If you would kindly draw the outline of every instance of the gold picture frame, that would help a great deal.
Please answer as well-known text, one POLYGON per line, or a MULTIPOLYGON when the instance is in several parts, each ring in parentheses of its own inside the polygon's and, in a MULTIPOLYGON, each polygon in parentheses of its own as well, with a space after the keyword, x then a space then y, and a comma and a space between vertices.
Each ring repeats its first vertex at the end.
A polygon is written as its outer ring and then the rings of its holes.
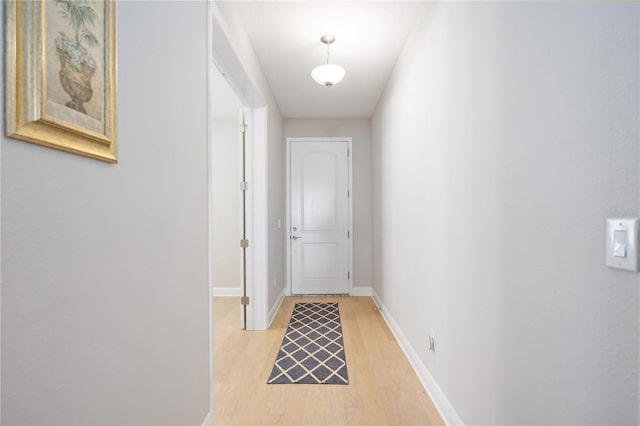
POLYGON ((116 107, 116 67, 115 0, 5 0, 5 124, 6 136, 113 163, 117 162, 116 107))

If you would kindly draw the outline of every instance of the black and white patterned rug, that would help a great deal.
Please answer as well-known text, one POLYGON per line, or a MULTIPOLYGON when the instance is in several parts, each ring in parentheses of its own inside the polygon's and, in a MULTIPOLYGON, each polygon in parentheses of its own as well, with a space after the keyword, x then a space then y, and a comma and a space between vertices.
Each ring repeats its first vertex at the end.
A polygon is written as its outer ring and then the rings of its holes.
POLYGON ((287 329, 272 371, 267 384, 348 384, 348 378, 340 317, 337 303, 296 303, 287 329))

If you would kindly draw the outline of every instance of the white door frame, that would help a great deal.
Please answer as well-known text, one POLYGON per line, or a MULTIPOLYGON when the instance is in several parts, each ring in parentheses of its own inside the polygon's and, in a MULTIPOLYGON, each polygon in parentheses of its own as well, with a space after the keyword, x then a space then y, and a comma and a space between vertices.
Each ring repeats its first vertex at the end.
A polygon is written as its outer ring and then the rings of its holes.
MULTIPOLYGON (((247 330, 262 330, 268 328, 267 291, 268 280, 267 263, 268 233, 267 229, 267 157, 266 153, 267 141, 267 110, 266 103, 244 67, 228 26, 215 2, 208 0, 210 23, 209 52, 210 56, 208 78, 212 81, 212 71, 220 70, 244 107, 245 119, 249 127, 246 135, 247 145, 246 169, 249 188, 247 196, 247 234, 249 241, 249 249, 247 253, 247 295, 251 298, 247 310, 247 330)), ((209 114, 212 110, 213 95, 210 90, 207 101, 209 114)), ((209 204, 212 203, 211 173, 209 169, 209 204)), ((210 259, 212 247, 210 241, 209 254, 210 259)), ((212 275, 209 269, 209 280, 212 275)), ((211 234, 211 224, 208 232, 211 234)))
POLYGON ((267 191, 268 185, 267 162, 267 107, 255 107, 253 108, 245 108, 245 122, 248 126, 246 137, 247 148, 246 157, 246 178, 248 183, 246 216, 247 236, 249 240, 249 247, 247 251, 247 295, 250 299, 250 303, 246 306, 247 310, 246 330, 266 330, 268 326, 267 292, 268 282, 268 225, 267 221, 268 205, 267 191))
MULTIPOLYGON (((227 81, 245 107, 245 116, 249 125, 249 131, 247 135, 247 179, 250 188, 247 198, 247 234, 250 241, 247 259, 247 293, 251 300, 247 308, 247 328, 260 330, 268 328, 267 311, 267 254, 268 240, 266 208, 267 192, 267 158, 266 154, 267 138, 267 112, 266 103, 244 68, 229 29, 218 7, 213 0, 207 0, 207 110, 207 144, 208 148, 207 175, 208 242, 207 246, 209 301, 209 412, 203 424, 213 424, 213 351, 212 254, 213 250, 212 233, 212 206, 213 200, 212 177, 212 115, 213 97, 212 88, 213 72, 217 72, 216 68, 223 72, 227 81)), ((238 240, 238 250, 240 250, 240 240, 238 240)))
POLYGON ((350 235, 348 242, 348 266, 350 274, 348 280, 348 291, 349 295, 353 295, 353 280, 354 276, 353 269, 353 241, 354 237, 353 226, 353 195, 352 174, 353 164, 352 137, 287 137, 286 140, 286 207, 286 223, 285 234, 286 256, 286 282, 285 295, 292 295, 291 256, 291 214, 290 210, 291 204, 290 196, 291 178, 291 142, 347 142, 348 146, 348 188, 349 192, 348 203, 348 228, 350 235))

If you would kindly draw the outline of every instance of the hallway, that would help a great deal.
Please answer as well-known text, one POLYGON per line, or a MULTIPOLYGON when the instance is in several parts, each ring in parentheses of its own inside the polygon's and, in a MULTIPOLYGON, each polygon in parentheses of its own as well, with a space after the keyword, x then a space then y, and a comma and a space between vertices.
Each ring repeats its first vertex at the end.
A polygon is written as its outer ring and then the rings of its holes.
MULTIPOLYGON (((104 6, 92 32, 102 40, 93 50, 96 67, 93 101, 106 115, 105 99, 115 93, 117 164, 13 138, 5 120, 0 137, 0 294, 0 425, 203 425, 222 424, 249 425, 271 424, 640 425, 640 273, 608 267, 605 257, 632 257, 640 238, 633 229, 626 244, 607 249, 608 219, 640 219, 640 1, 619 2, 275 1, 87 1, 104 6), (287 250, 300 225, 291 223, 287 138, 351 138, 352 221, 346 235, 352 240, 349 298, 340 297, 350 385, 265 385, 292 308, 291 279, 287 250), (268 331, 240 332, 237 299, 212 300, 216 296, 241 296, 242 246, 247 246, 246 296, 251 299, 248 328, 273 327, 268 331), (213 84, 216 71, 239 100, 229 117, 217 117, 212 106, 223 97, 213 84), (310 73, 327 62, 345 68, 345 78, 330 87, 316 83, 310 73), (238 208, 229 221, 219 220, 217 208, 238 204, 246 196, 250 215, 244 237, 238 208), (240 105, 246 122, 246 175, 239 179, 241 150, 240 105), (117 57, 117 85, 107 85, 106 50, 117 57), (231 129, 222 154, 214 151, 219 123, 231 129), (326 34, 336 36, 330 50, 320 40, 326 34), (437 351, 429 350, 428 336, 437 336, 437 351), (228 245, 213 244, 218 236, 228 236, 228 245)), ((6 120, 21 100, 30 100, 29 124, 58 126, 49 101, 79 124, 95 119, 58 102, 49 88, 64 92, 56 65, 57 2, 2 0, 0 42, 5 48, 5 66, 0 68, 6 120), (29 54, 11 55, 19 42, 29 54)), ((81 131, 88 140, 96 137, 90 128, 81 131)))
POLYGON ((443 424, 436 410, 371 298, 367 297, 286 297, 270 329, 256 332, 240 330, 238 326, 239 299, 235 298, 214 298, 214 425, 324 425, 367 424, 438 425, 443 424), (334 385, 266 385, 269 375, 295 302, 338 301, 344 334, 346 355, 350 384, 346 386, 334 385))

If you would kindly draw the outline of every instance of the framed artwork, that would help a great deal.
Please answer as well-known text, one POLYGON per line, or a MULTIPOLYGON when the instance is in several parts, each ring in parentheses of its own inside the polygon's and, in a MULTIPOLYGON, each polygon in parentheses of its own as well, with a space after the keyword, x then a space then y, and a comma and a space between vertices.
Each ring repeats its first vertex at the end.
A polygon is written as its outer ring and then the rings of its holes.
POLYGON ((10 137, 110 162, 117 162, 116 114, 116 71, 115 0, 5 0, 5 119, 6 135, 10 137))

